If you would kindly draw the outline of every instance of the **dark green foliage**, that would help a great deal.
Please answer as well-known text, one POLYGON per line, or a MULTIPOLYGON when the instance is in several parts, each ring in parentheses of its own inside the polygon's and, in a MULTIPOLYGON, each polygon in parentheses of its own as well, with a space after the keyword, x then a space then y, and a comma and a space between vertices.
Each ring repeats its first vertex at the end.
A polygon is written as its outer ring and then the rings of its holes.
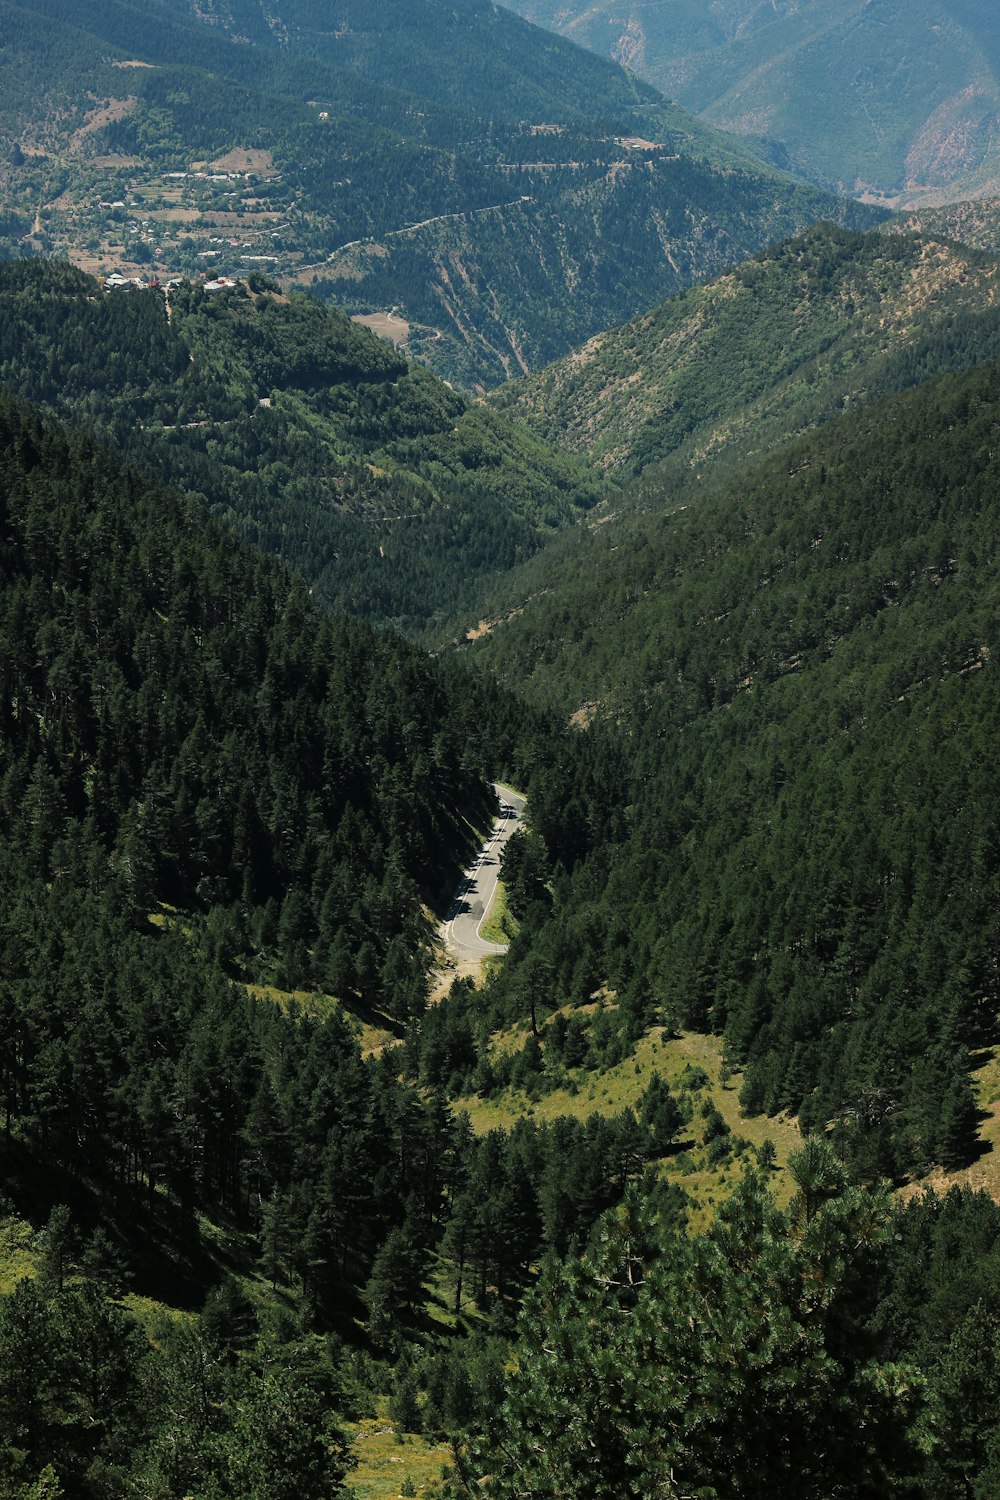
POLYGON ((1000 318, 995 303, 996 264, 985 255, 923 235, 855 234, 826 223, 765 252, 707 285, 689 291, 603 335, 581 356, 572 356, 527 379, 510 383, 490 396, 491 405, 526 422, 547 439, 587 455, 617 477, 646 476, 628 497, 646 506, 664 495, 673 503, 705 492, 714 477, 842 413, 845 407, 917 384, 938 373, 967 368, 1000 355, 1000 318))
MULTIPOLYGON (((205 518, 199 506, 118 467, 108 452, 0 401, 3 715, 0 725, 0 945, 5 957, 0 996, 0 1148, 19 1198, 41 1207, 37 1283, 24 1282, 0 1306, 0 1467, 15 1489, 57 1485, 83 1500, 147 1493, 208 1493, 229 1500, 336 1495, 345 1455, 332 1410, 343 1403, 327 1366, 317 1369, 301 1328, 348 1324, 367 1305, 366 1335, 376 1348, 393 1348, 424 1316, 423 1280, 433 1260, 453 1282, 455 1305, 511 1306, 549 1246, 581 1242, 643 1164, 644 1140, 634 1116, 562 1130, 524 1126, 477 1143, 440 1096, 400 1081, 401 1054, 365 1061, 341 1007, 321 1017, 254 1001, 227 974, 293 973, 358 1005, 418 1016, 429 952, 421 896, 450 881, 464 851, 463 814, 483 821, 494 804, 481 779, 480 758, 531 755, 542 771, 567 762, 568 736, 532 710, 516 725, 504 695, 462 681, 394 638, 320 616, 288 575, 205 518), (164 1324, 150 1349, 116 1302, 132 1268, 140 1287, 205 1306, 200 1326, 164 1324), (265 1321, 200 1227, 206 1216, 227 1222, 245 1274, 256 1271, 281 1311, 265 1321), (80 1214, 51 1203, 57 1182, 80 1214)), ((588 845, 560 807, 555 773, 538 798, 554 859, 570 868, 588 845)), ((582 757, 579 780, 600 828, 599 767, 582 757)), ((444 1402, 450 1423, 476 1399, 457 1389, 444 1402)), ((397 1398, 412 1422, 413 1384, 397 1398)))
MULTIPOLYGON (((423 1421, 419 1399, 419 1387, 416 1372, 408 1362, 403 1362, 398 1366, 394 1376, 389 1403, 389 1413, 399 1432, 421 1432, 423 1421)), ((415 1493, 411 1486, 411 1495, 415 1493)))
POLYGON ((367 1305, 369 1333, 377 1347, 386 1348, 393 1331, 406 1316, 412 1314, 421 1296, 422 1258, 419 1247, 410 1242, 401 1228, 391 1230, 374 1261, 371 1276, 365 1289, 365 1301, 367 1305))
POLYGON ((74 1234, 70 1209, 64 1204, 54 1206, 39 1240, 39 1278, 43 1286, 60 1294, 71 1271, 74 1234))
POLYGON ((491 1497, 577 1497, 582 1500, 687 1496, 758 1497, 780 1494, 808 1497, 913 1495, 923 1458, 918 1437, 923 1405, 919 1379, 888 1362, 865 1328, 868 1307, 863 1284, 878 1266, 887 1228, 885 1204, 854 1191, 830 1205, 805 1234, 798 1234, 749 1178, 723 1213, 715 1229, 692 1243, 677 1229, 656 1230, 635 1198, 603 1222, 589 1257, 550 1272, 525 1310, 506 1398, 499 1410, 489 1415, 462 1468, 491 1497))
POLYGON ((96 430, 110 443, 198 499, 248 538, 296 567, 322 604, 416 628, 448 616, 473 596, 476 579, 528 557, 544 537, 595 502, 601 488, 579 461, 561 456, 496 415, 475 407, 344 316, 301 294, 286 299, 266 290, 207 294, 195 286, 174 287, 167 295, 157 289, 103 295, 94 281, 65 265, 19 262, 0 268, 0 384, 96 430))
POLYGON ((216 1344, 197 1329, 163 1319, 152 1345, 127 1314, 87 1286, 44 1295, 26 1278, 0 1304, 0 1493, 7 1497, 62 1494, 87 1500, 135 1493, 177 1494, 198 1491, 232 1499, 329 1500, 340 1493, 347 1466, 345 1443, 328 1406, 335 1390, 331 1371, 302 1346, 258 1348, 251 1354, 220 1363, 216 1344), (50 1489, 21 1488, 50 1472, 50 1489))
POLYGON ((34 872, 56 874, 67 862, 99 860, 139 916, 158 898, 211 913, 206 933, 211 956, 248 954, 270 902, 279 918, 266 938, 303 980, 326 984, 325 954, 346 937, 352 959, 337 974, 338 986, 392 1006, 384 986, 399 977, 403 954, 421 943, 420 889, 434 893, 456 834, 456 812, 483 797, 473 770, 461 768, 462 746, 448 737, 448 699, 421 657, 383 636, 318 619, 287 576, 199 520, 197 510, 116 470, 101 450, 61 439, 8 405, 2 410, 5 488, 3 515, 5 704, 0 832, 34 872))
POLYGON ((519 829, 505 844, 501 860, 501 877, 505 886, 511 912, 517 917, 524 915, 534 903, 548 901, 546 882, 549 872, 548 856, 543 841, 536 835, 519 829))
POLYGON ((997 1270, 1000 1263, 1000 1213, 988 1196, 954 1188, 943 1198, 929 1193, 899 1209, 894 1220, 895 1246, 872 1290, 874 1310, 872 1324, 891 1358, 914 1361, 926 1374, 935 1431, 929 1457, 925 1494, 956 1500, 973 1493, 985 1500, 994 1486, 1000 1371, 1000 1306, 997 1295, 997 1270))
POLYGON ((251 1300, 238 1280, 228 1275, 207 1297, 202 1311, 201 1326, 202 1336, 206 1344, 231 1354, 249 1348, 253 1342, 258 1323, 256 1311, 251 1300))
POLYGON ((975 1112, 968 1081, 970 1051, 992 1037, 999 1000, 992 963, 999 882, 990 746, 997 733, 993 651, 996 611, 995 366, 963 376, 943 379, 835 424, 683 512, 610 523, 557 548, 525 584, 523 612, 475 646, 481 657, 569 712, 582 703, 629 730, 634 757, 628 789, 630 832, 613 854, 595 854, 559 892, 551 921, 525 935, 497 983, 512 1006, 531 976, 545 972, 545 1008, 581 998, 576 973, 607 980, 640 1016, 648 996, 666 1023, 724 1030, 731 1058, 746 1066, 740 1101, 750 1111, 791 1109, 807 1128, 836 1119, 840 1148, 862 1174, 907 1173, 934 1161, 965 1162, 974 1148, 975 1112))
MULTIPOLYGON (((390 1412, 399 1427, 453 1437, 459 1466, 455 1486, 498 1497, 717 1497, 934 1497, 989 1496, 996 1460, 998 1209, 986 1196, 956 1191, 890 1208, 887 1196, 832 1183, 808 1215, 777 1212, 759 1179, 749 1174, 708 1232, 692 1239, 668 1210, 657 1215, 635 1190, 596 1226, 586 1253, 548 1264, 526 1304, 512 1348, 495 1339, 458 1339, 427 1355, 403 1354, 392 1377, 390 1412)), ((335 1413, 351 1403, 350 1384, 366 1362, 345 1357, 338 1342, 304 1337, 286 1317, 256 1331, 238 1285, 224 1283, 209 1300, 227 1315, 156 1322, 148 1333, 88 1284, 44 1289, 27 1278, 0 1302, 0 1492, 14 1500, 64 1493, 85 1500, 149 1493, 208 1493, 230 1500, 337 1496, 347 1475, 348 1449, 335 1413)), ((485 1142, 487 1174, 499 1160, 485 1142)))

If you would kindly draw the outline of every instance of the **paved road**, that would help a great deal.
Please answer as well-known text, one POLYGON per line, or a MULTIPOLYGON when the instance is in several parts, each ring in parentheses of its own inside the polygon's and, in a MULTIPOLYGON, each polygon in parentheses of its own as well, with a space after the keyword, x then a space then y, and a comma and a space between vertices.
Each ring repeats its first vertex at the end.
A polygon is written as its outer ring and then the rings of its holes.
POLYGON ((499 877, 500 854, 506 841, 521 824, 525 806, 524 798, 497 784, 495 788, 502 806, 501 816, 496 819, 488 839, 473 863, 464 873, 444 923, 443 936, 448 955, 457 966, 476 964, 486 955, 506 953, 507 945, 488 942, 479 935, 489 910, 499 877))

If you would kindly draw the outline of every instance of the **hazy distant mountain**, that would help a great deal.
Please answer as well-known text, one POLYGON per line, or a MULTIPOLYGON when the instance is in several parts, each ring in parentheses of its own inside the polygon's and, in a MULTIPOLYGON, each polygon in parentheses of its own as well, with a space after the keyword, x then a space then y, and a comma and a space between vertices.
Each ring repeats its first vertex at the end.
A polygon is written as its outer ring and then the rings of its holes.
POLYGON ((992 188, 1000 178, 997 125, 1000 106, 1000 34, 995 7, 986 0, 725 0, 601 0, 585 5, 576 0, 511 0, 516 11, 620 62, 714 124, 751 138, 764 155, 831 187, 910 202, 951 199, 992 188))
POLYGON ((823 217, 865 222, 864 211, 764 167, 751 153, 615 66, 480 0, 422 0, 404 7, 343 0, 335 12, 310 0, 281 0, 266 11, 244 0, 195 7, 183 0, 92 5, 81 0, 0 2, 0 234, 10 249, 65 254, 95 273, 125 266, 150 273, 260 269, 315 290, 358 314, 397 313, 395 328, 410 350, 455 381, 483 387, 544 364, 595 332, 823 217))

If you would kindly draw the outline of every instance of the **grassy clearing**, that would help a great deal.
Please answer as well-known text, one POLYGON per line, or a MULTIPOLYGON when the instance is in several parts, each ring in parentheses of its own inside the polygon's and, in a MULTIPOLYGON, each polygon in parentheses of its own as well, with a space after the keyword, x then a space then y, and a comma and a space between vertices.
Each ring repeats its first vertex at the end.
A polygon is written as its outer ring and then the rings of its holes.
POLYGON ((302 1015, 324 1018, 335 1012, 339 1007, 339 1002, 335 999, 316 991, 298 990, 284 990, 274 985, 249 983, 245 985, 248 994, 257 999, 268 1001, 275 1004, 286 1014, 294 1005, 302 1015))
POLYGON ((988 1193, 995 1201, 1000 1202, 1000 1048, 982 1053, 971 1075, 981 1115, 979 1138, 981 1153, 969 1166, 953 1171, 938 1169, 902 1190, 902 1196, 909 1197, 921 1193, 929 1187, 940 1193, 945 1193, 954 1185, 988 1193))
POLYGON ((153 1342, 157 1342, 154 1332, 165 1318, 178 1325, 182 1324, 193 1325, 198 1317, 195 1313, 173 1306, 168 1303, 132 1292, 127 1292, 121 1299, 122 1304, 133 1316, 153 1342))
MULTIPOLYGON (((708 1078, 707 1086, 690 1094, 695 1116, 678 1141, 679 1150, 661 1164, 665 1174, 680 1184, 692 1200, 691 1225, 696 1231, 711 1219, 716 1207, 728 1197, 753 1155, 733 1156, 729 1163, 710 1164, 703 1138, 702 1106, 707 1099, 720 1112, 733 1134, 757 1148, 770 1138, 776 1150, 776 1165, 770 1177, 777 1200, 785 1203, 793 1190, 786 1170, 788 1154, 802 1142, 797 1122, 788 1116, 744 1118, 738 1105, 739 1075, 722 1083, 722 1041, 717 1037, 688 1033, 676 1038, 665 1036, 662 1028, 653 1028, 638 1044, 629 1058, 602 1074, 575 1073, 576 1088, 560 1088, 535 1101, 522 1091, 508 1089, 489 1099, 461 1099, 455 1105, 466 1113, 478 1135, 510 1124, 522 1117, 542 1122, 568 1115, 583 1121, 594 1113, 611 1116, 635 1104, 648 1086, 652 1074, 657 1071, 677 1093, 686 1068, 700 1068, 708 1078)), ((497 1051, 522 1046, 525 1032, 496 1038, 497 1051)))
POLYGON ((322 1020, 342 1010, 357 1038, 363 1056, 381 1052, 387 1045, 397 1045, 398 1038, 389 1029, 362 1019, 335 998, 317 991, 297 990, 288 991, 273 985, 249 983, 243 987, 254 998, 275 1004, 286 1014, 294 1007, 300 1015, 322 1020))
POLYGON ((509 943, 519 930, 519 924, 510 911, 505 887, 502 881, 498 881, 487 919, 481 924, 480 935, 485 941, 497 943, 509 943))
POLYGON ((407 1434, 397 1435, 387 1413, 387 1401, 381 1400, 376 1418, 364 1420, 350 1428, 357 1465, 349 1477, 350 1490, 360 1500, 397 1500, 407 1479, 418 1495, 425 1493, 428 1485, 438 1480, 442 1466, 449 1461, 450 1450, 447 1444, 435 1444, 417 1435, 407 1434))

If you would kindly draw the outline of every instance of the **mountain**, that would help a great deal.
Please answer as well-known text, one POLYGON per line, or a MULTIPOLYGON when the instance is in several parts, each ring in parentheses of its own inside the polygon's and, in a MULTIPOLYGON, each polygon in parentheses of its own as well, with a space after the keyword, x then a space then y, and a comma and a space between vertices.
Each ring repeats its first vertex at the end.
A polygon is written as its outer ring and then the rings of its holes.
MULTIPOLYGON (((618 697, 640 759, 628 780, 597 776, 601 729, 572 737, 532 710, 383 633, 323 616, 291 577, 187 501, 7 397, 0 398, 0 947, 0 1168, 0 1472, 10 1497, 212 1494, 222 1500, 349 1500, 349 1480, 388 1497, 449 1454, 497 1500, 537 1491, 593 1500, 678 1487, 744 1500, 790 1491, 819 1500, 841 1487, 936 1498, 994 1478, 997 1351, 993 1328, 1000 1215, 987 1197, 963 1191, 894 1205, 872 1178, 882 1163, 965 1151, 970 1118, 958 1054, 993 1006, 996 833, 988 799, 994 732, 989 654, 963 655, 995 618, 994 371, 856 416, 828 447, 829 473, 772 465, 732 504, 661 523, 667 575, 686 557, 674 625, 637 652, 619 587, 648 583, 632 555, 605 578, 604 625, 651 687, 644 703, 618 697), (858 1087, 838 1124, 844 1159, 815 1134, 788 1158, 780 1208, 764 1174, 780 1170, 726 1127, 701 1070, 688 1064, 673 1088, 630 1053, 627 1030, 657 1013, 648 985, 673 1008, 727 1003, 735 1052, 746 1005, 764 1022, 743 1097, 776 1083, 761 1063, 782 1033, 797 1052, 785 1093, 842 1040, 858 1087), (545 940, 530 906, 510 971, 479 992, 460 981, 422 1020, 427 924, 420 897, 460 859, 489 806, 481 771, 532 767, 532 836, 553 868, 537 906, 560 914, 545 940), (475 1073, 497 1005, 543 1017, 517 1061, 536 1093, 560 1046, 567 1067, 587 1026, 632 1077, 634 1089, 574 1117, 531 1118, 477 1134, 450 1098, 475 1073), (693 697, 673 694, 675 662, 653 652, 698 631, 689 608, 737 588, 732 623, 701 621, 705 651, 740 671, 793 600, 805 676, 847 665, 851 679, 815 719, 810 695, 765 703, 797 670, 771 658, 752 684, 720 674, 715 745, 693 697), (743 1176, 711 1226, 696 1222, 664 1161, 692 1163, 694 1129, 712 1161, 737 1161, 743 1176), (402 1048, 373 1047, 336 999, 410 1018, 402 1048), (668 991, 668 970, 729 924, 729 951, 668 991), (389 1417, 395 1468, 388 1479, 352 1466, 389 1417), (688 880, 686 946, 658 880, 688 880), (903 1067, 926 1033, 924 1090, 911 1097, 903 1067), (845 911, 850 919, 830 985, 821 967, 845 911), (544 1018, 569 976, 580 1012, 544 1018), (805 831, 821 865, 785 863, 805 831), (829 1045, 821 1011, 840 999, 847 1008, 829 1045), (700 813, 725 812, 697 858, 700 813), (595 961, 617 992, 585 981, 595 961), (713 903, 713 864, 728 881, 713 903)), ((817 1118, 837 1080, 833 1065, 802 1111, 817 1118)), ((646 1059, 671 1046, 656 1025, 646 1059)))
POLYGON ((339 312, 299 292, 286 296, 265 280, 207 292, 198 283, 105 291, 94 279, 67 265, 32 260, 0 264, 0 385, 100 433, 106 440, 216 511, 249 538, 294 566, 324 605, 419 630, 467 603, 487 577, 527 557, 549 534, 593 505, 602 489, 581 461, 559 454, 507 420, 475 406, 339 312))
POLYGON ((398 335, 434 369, 469 386, 490 385, 555 357, 602 328, 824 216, 865 226, 878 216, 784 177, 626 72, 478 0, 447 7, 425 0, 410 8, 344 5, 332 31, 322 9, 294 0, 263 12, 250 2, 199 8, 173 0, 142 8, 117 0, 96 10, 78 0, 2 0, 0 21, 12 41, 0 54, 0 224, 9 253, 29 248, 68 255, 92 272, 126 266, 137 273, 262 270, 314 289, 360 315, 396 313, 398 335))
POLYGON ((648 470, 644 492, 688 496, 706 487, 720 468, 732 468, 854 405, 937 374, 1000 357, 996 258, 923 234, 855 234, 820 225, 700 287, 687 291, 617 329, 598 335, 572 354, 530 378, 509 384, 491 395, 490 406, 530 425, 541 437, 591 458, 608 474, 624 480, 648 470))
POLYGON ((1000 198, 981 198, 961 201, 949 205, 910 210, 885 223, 886 232, 915 232, 958 241, 968 246, 995 253, 1000 249, 1000 198))
MULTIPOLYGON (((459 1386, 427 1417, 428 1431, 453 1431, 487 1409, 503 1372, 502 1345, 487 1336, 491 1287, 508 1310, 550 1249, 589 1230, 621 1197, 618 1142, 635 1144, 636 1115, 558 1130, 526 1122, 481 1141, 457 1123, 442 1093, 420 1089, 389 1042, 425 1008, 432 925, 496 806, 483 772, 513 771, 519 755, 582 788, 581 757, 568 734, 481 684, 465 683, 395 636, 323 614, 291 575, 175 492, 123 465, 107 449, 0 395, 0 1038, 0 1265, 0 1486, 13 1500, 48 1491, 87 1500, 126 1500, 128 1493, 213 1494, 221 1500, 346 1500, 352 1437, 388 1395, 410 1424, 423 1422, 413 1367, 407 1408, 391 1374, 400 1341, 459 1386), (429 1326, 423 1280, 447 1266, 449 1325, 429 1326), (506 1203, 516 1234, 468 1233, 468 1222, 503 1223, 506 1203), (542 1213, 553 1183, 561 1184, 558 1226, 542 1213)), ((644 1160, 658 1149, 648 1125, 641 1132, 644 1160)))
POLYGON ((832 1124, 845 1153, 893 1175, 969 1158, 976 1120, 968 1078, 972 1054, 993 1035, 998 997, 990 956, 995 938, 996 836, 987 747, 996 731, 995 631, 998 602, 993 561, 1000 543, 993 450, 998 417, 996 364, 861 407, 799 440, 685 507, 580 529, 534 562, 506 592, 505 608, 468 648, 479 662, 581 725, 626 737, 634 769, 624 786, 630 832, 617 848, 597 853, 565 902, 527 936, 498 982, 519 995, 543 967, 555 1002, 583 1003, 598 975, 616 992, 621 1024, 631 1036, 658 1016, 669 1026, 697 1024, 723 1032, 729 1054, 747 1069, 741 1098, 748 1111, 792 1109, 805 1127, 832 1124))
POLYGON ((764 157, 837 190, 905 204, 948 201, 995 190, 1000 168, 995 141, 1000 94, 1000 63, 994 13, 987 0, 912 0, 770 0, 767 4, 736 0, 667 0, 655 6, 608 0, 585 6, 547 0, 516 0, 513 8, 526 17, 622 63, 712 124, 745 137, 764 157))
POLYGON ((744 258, 754 250, 826 215, 864 226, 863 210, 774 182, 769 190, 745 162, 728 172, 686 153, 682 136, 659 129, 650 145, 624 146, 576 137, 529 151, 520 146, 514 185, 522 190, 496 207, 348 246, 334 253, 314 288, 351 306, 393 306, 432 334, 411 338, 412 351, 442 373, 456 375, 466 385, 489 388, 540 366, 622 317, 744 258))
POLYGON ((201 507, 121 468, 89 439, 68 438, 4 398, 3 792, 0 831, 6 849, 19 851, 36 880, 90 868, 95 881, 142 921, 158 901, 213 916, 229 929, 225 960, 239 969, 238 955, 275 949, 288 978, 346 963, 329 984, 340 995, 361 984, 374 1003, 387 957, 421 968, 426 937, 420 899, 434 899, 464 848, 463 816, 486 799, 480 778, 455 758, 466 758, 467 741, 425 659, 391 636, 322 618, 290 575, 205 517, 201 507), (369 956, 365 981, 349 969, 363 948, 369 956), (402 817, 410 827, 405 848, 397 847, 402 817))

